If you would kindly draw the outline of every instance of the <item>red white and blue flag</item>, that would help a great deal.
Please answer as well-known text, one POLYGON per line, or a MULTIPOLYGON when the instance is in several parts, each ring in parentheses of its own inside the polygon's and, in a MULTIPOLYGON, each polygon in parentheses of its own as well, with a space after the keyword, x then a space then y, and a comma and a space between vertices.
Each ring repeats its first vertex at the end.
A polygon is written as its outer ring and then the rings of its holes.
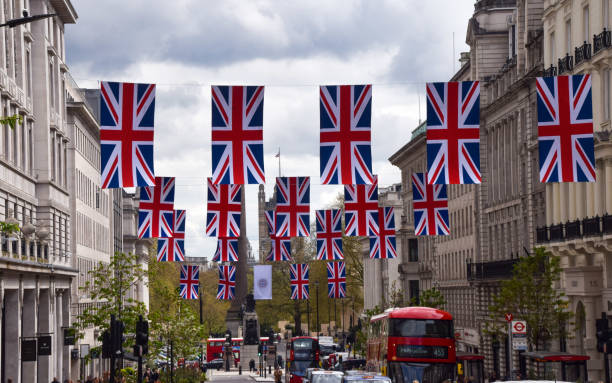
POLYGON ((309 264, 290 264, 290 270, 291 300, 298 300, 309 299, 309 264))
POLYGON ((267 225, 269 238, 275 235, 274 224, 274 219, 275 211, 273 210, 266 210, 264 212, 265 218, 267 225))
POLYGON ((594 151, 591 77, 588 73, 582 75, 547 77, 538 77, 536 82, 537 88, 538 134, 540 173, 540 182, 595 182, 596 177, 594 151))
POLYGON ((213 237, 236 238, 240 236, 241 198, 241 185, 214 184, 212 178, 208 177, 208 194, 207 213, 206 234, 213 237))
POLYGON ((216 251, 212 259, 213 262, 237 262, 239 253, 238 246, 238 238, 219 238, 217 244, 216 251))
POLYGON ((337 209, 333 209, 329 210, 316 210, 316 233, 317 255, 317 260, 339 260, 344 259, 342 244, 342 231, 341 210, 337 209))
POLYGON ((184 299, 199 299, 199 265, 181 265, 180 276, 180 297, 184 299))
POLYGON ((415 173, 412 175, 413 197, 414 225, 416 235, 449 235, 450 231, 447 190, 447 186, 442 184, 431 185, 426 183, 424 177, 424 173, 415 173))
POLYGON ((212 86, 212 153, 213 179, 215 184, 265 184, 263 145, 263 112, 264 86, 212 86))
POLYGON ((173 236, 169 238, 158 238, 158 250, 157 261, 185 261, 185 246, 184 242, 185 238, 185 226, 186 210, 174 210, 173 215, 173 236))
POLYGON ((479 155, 480 135, 479 130, 480 116, 479 112, 480 102, 480 89, 478 81, 426 83, 427 99, 427 181, 431 184, 466 184, 481 183, 480 160, 479 155))
POLYGON ((372 235, 377 229, 378 221, 374 218, 378 211, 378 179, 375 175, 374 182, 370 185, 345 185, 344 189, 345 219, 345 232, 347 236, 365 236, 372 235))
POLYGON ((378 230, 375 235, 370 237, 370 259, 389 259, 398 257, 397 256, 395 230, 395 224, 394 207, 380 207, 377 214, 378 222, 378 230))
POLYGON ((275 237, 274 235, 271 239, 271 247, 269 252, 266 258, 266 261, 292 261, 291 250, 291 238, 275 237))
POLYGON ((224 265, 218 267, 219 274, 219 278, 218 291, 216 299, 221 300, 232 300, 235 294, 236 278, 236 266, 222 266, 224 265))
POLYGON ((346 294, 346 273, 345 262, 327 262, 328 288, 328 297, 333 298, 344 298, 346 294))
POLYGON ((153 158, 154 130, 155 84, 139 84, 101 81, 100 111, 100 138, 101 180, 102 188, 113 188, 147 186, 155 185, 153 158))
POLYGON ((294 237, 299 236, 308 237, 310 234, 310 182, 309 177, 276 177, 276 197, 277 199, 275 215, 275 233, 277 237, 294 237))
POLYGON ((370 184, 374 182, 372 171, 371 140, 371 119, 372 85, 342 85, 340 86, 320 86, 320 171, 322 184, 370 184))
POLYGON ((155 177, 155 186, 142 187, 140 191, 138 235, 138 238, 167 238, 173 236, 173 230, 175 182, 175 177, 155 177))

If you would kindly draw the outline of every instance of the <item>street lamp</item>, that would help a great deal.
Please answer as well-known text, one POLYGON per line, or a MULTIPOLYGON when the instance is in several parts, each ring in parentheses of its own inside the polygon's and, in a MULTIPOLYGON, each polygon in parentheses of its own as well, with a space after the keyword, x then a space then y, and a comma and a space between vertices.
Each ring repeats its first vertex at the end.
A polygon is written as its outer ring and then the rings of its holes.
POLYGON ((320 328, 319 319, 319 299, 318 294, 319 282, 317 281, 315 281, 316 299, 316 320, 317 326, 316 324, 317 334, 317 339, 319 339, 320 328))

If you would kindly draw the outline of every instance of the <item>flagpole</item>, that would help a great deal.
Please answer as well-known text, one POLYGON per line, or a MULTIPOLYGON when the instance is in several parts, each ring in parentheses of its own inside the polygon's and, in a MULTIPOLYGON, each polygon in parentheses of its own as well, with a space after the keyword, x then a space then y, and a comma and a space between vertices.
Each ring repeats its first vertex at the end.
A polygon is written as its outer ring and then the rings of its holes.
POLYGON ((280 148, 279 146, 277 155, 278 159, 278 166, 279 168, 278 173, 279 175, 277 176, 281 177, 281 161, 280 152, 280 148))

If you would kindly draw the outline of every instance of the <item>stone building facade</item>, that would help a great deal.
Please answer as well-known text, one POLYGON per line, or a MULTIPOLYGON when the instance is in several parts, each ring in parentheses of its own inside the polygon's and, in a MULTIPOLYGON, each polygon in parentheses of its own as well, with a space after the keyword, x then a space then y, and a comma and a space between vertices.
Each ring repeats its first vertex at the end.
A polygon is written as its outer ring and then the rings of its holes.
POLYGON ((14 382, 50 381, 55 377, 61 380, 69 378, 71 346, 64 346, 64 328, 70 326, 71 280, 78 274, 73 264, 70 205, 67 154, 71 142, 66 119, 66 107, 64 99, 66 64, 65 66, 64 25, 76 22, 77 14, 69 0, 58 1, 38 0, 15 1, 1 0, 0 5, 0 22, 21 17, 26 8, 30 14, 56 13, 55 17, 16 27, 0 29, 0 115, 5 116, 20 114, 24 120, 13 129, 7 126, 0 127, 0 221, 17 223, 21 231, 10 236, 1 234, 2 248, 0 259, 0 301, 2 312, 0 319, 0 380, 5 381, 10 378, 14 382), (25 340, 45 340, 41 336, 51 336, 50 355, 39 356, 36 362, 21 360, 21 352, 25 340))
POLYGON ((612 316, 612 150, 610 116, 611 59, 612 55, 610 30, 610 0, 560 1, 545 0, 543 18, 544 38, 544 64, 548 75, 590 74, 592 82, 592 97, 596 177, 596 183, 562 183, 546 184, 546 195, 545 222, 539 224, 536 240, 560 257, 563 271, 560 288, 567 295, 576 325, 576 336, 568 340, 567 348, 570 352, 589 355, 588 367, 590 380, 603 380, 603 357, 596 349, 596 333, 595 320, 601 317, 602 313, 608 317, 612 316))

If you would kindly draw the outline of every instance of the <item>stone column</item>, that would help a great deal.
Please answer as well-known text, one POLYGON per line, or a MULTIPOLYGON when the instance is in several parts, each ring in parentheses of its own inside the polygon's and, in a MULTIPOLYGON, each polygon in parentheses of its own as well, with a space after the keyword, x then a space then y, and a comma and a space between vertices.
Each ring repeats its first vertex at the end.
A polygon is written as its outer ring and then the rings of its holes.
POLYGON ((245 203, 245 193, 246 185, 242 185, 241 192, 241 212, 239 245, 239 252, 238 261, 236 264, 236 280, 235 295, 227 312, 226 319, 227 326, 232 332, 232 336, 235 336, 240 325, 239 315, 241 306, 245 301, 245 298, 248 291, 247 280, 247 270, 248 244, 246 218, 245 203))
MULTIPOLYGON (((38 308, 38 332, 43 333, 50 333, 50 324, 52 319, 51 310, 52 311, 49 290, 50 289, 46 288, 44 289, 40 289, 39 303, 38 308)), ((52 346, 52 356, 43 356, 39 357, 38 366, 38 382, 42 383, 45 382, 51 382, 53 378, 51 375, 52 365, 52 358, 54 357, 55 351, 52 346)), ((52 334, 52 344, 63 336, 63 334, 52 334)))
POLYGON ((564 183, 561 183, 559 189, 559 209, 560 207, 559 216, 559 223, 564 223, 568 220, 568 184, 564 183))
POLYGON ((553 224, 559 224, 561 221, 561 217, 560 215, 561 211, 560 188, 560 184, 555 182, 552 186, 553 190, 553 196, 552 200, 553 206, 553 224))
POLYGON ((595 184, 591 182, 587 183, 586 182, 586 187, 587 195, 586 195, 587 215, 589 217, 594 217, 595 215, 595 184))
MULTIPOLYGON (((57 335, 57 329, 61 329, 63 321, 62 299, 62 295, 60 290, 51 289, 51 294, 53 294, 55 301, 54 308, 53 306, 55 320, 53 324, 53 330, 57 335)), ((63 365, 62 350, 63 346, 61 342, 55 336, 55 349, 51 352, 55 354, 55 368, 53 372, 53 376, 58 378, 59 382, 63 382, 63 378, 61 374, 63 370, 63 365)), ((65 378, 69 378, 68 376, 65 378)))
POLYGON ((596 313, 596 306, 593 297, 583 297, 583 303, 585 308, 586 330, 586 339, 591 339, 595 338, 595 334, 596 330, 595 325, 595 320, 599 317, 596 313))
MULTIPOLYGON (((23 312, 22 319, 23 317, 22 330, 22 337, 36 337, 36 291, 32 289, 24 290, 23 301, 23 312)), ((23 373, 22 371, 23 382, 35 382, 37 362, 33 361, 31 362, 22 362, 23 373)))
POLYGON ((612 159, 607 159, 604 161, 605 167, 605 192, 604 194, 606 198, 605 205, 605 210, 607 214, 612 214, 612 159))
POLYGON ((13 290, 5 290, 6 303, 5 316, 5 334, 6 340, 4 338, 6 355, 4 360, 5 378, 10 379, 15 383, 20 383, 21 369, 21 349, 19 341, 21 334, 20 318, 21 316, 21 304, 19 296, 19 290, 11 289, 13 290))
POLYGON ((605 204, 604 197, 603 188, 605 185, 605 179, 601 178, 604 177, 604 172, 602 168, 603 166, 603 161, 596 161, 596 182, 594 183, 595 203, 594 210, 595 208, 595 215, 602 216, 604 212, 604 208, 605 204))
MULTIPOLYGON (((70 290, 64 288, 61 292, 62 304, 60 308, 62 313, 62 320, 60 321, 61 325, 56 328, 55 331, 56 334, 62 333, 62 327, 70 327, 70 302, 71 304, 70 290)), ((58 359, 62 358, 62 382, 66 379, 70 379, 70 348, 63 345, 63 339, 58 339, 58 346, 61 351, 58 355, 58 359)))
POLYGON ((575 185, 576 189, 576 214, 579 219, 581 219, 585 218, 585 208, 586 204, 585 199, 585 187, 584 183, 578 183, 575 185))
POLYGON ((545 187, 546 194, 545 201, 546 209, 545 207, 546 219, 546 225, 549 226, 553 224, 554 205, 553 202, 553 185, 551 184, 546 184, 545 187))
POLYGON ((577 216, 576 215, 576 184, 574 183, 570 183, 569 186, 569 211, 568 218, 571 222, 572 221, 576 220, 577 216))

